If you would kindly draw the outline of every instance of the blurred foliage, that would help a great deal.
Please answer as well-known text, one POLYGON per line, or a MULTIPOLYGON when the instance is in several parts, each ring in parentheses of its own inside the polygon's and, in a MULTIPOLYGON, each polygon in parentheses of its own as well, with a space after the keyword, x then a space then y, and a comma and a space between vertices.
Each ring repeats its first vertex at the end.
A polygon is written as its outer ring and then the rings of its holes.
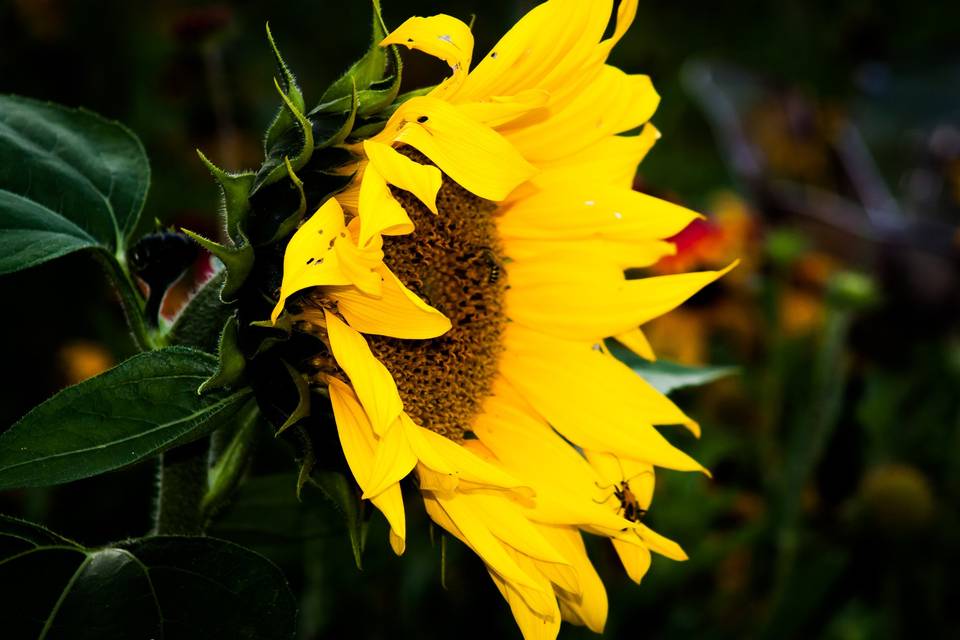
MULTIPOLYGON (((739 256, 742 266, 677 312, 646 327, 657 353, 686 364, 737 365, 742 375, 674 394, 705 431, 701 440, 669 432, 714 472, 714 479, 664 471, 649 518, 654 527, 683 544, 692 559, 682 564, 656 559, 641 588, 629 583, 608 546, 590 546, 611 598, 607 637, 700 638, 837 638, 958 637, 956 566, 960 566, 960 258, 960 64, 955 33, 960 5, 856 0, 762 3, 739 0, 720 7, 691 2, 643 3, 633 28, 613 56, 623 69, 651 74, 664 100, 654 121, 665 136, 642 167, 636 186, 705 211, 709 216, 677 237, 678 256, 655 267, 661 272, 720 266, 739 256)), ((216 165, 237 170, 259 165, 262 131, 275 110, 272 61, 262 33, 266 20, 308 91, 330 83, 367 45, 369 7, 363 2, 228 3, 13 0, 0 5, 0 91, 83 106, 126 123, 142 138, 154 170, 146 217, 217 237, 217 191, 193 149, 199 147, 216 165)), ((296 502, 296 471, 276 440, 264 437, 254 477, 213 531, 260 551, 281 565, 300 597, 302 637, 446 637, 464 622, 489 637, 516 637, 514 623, 479 561, 457 543, 446 544, 445 588, 441 584, 441 542, 427 537, 428 521, 410 492, 410 538, 405 558, 391 555, 382 519, 371 517, 362 571, 324 493, 310 483, 296 502)), ((8 425, 55 391, 133 353, 119 310, 96 265, 78 256, 1 280, 5 357, 15 374, 0 390, 0 424, 8 425)), ((144 533, 150 525, 151 464, 116 474, 0 495, 0 511, 32 519, 89 546, 144 533)), ((477 52, 485 51, 532 2, 388 0, 383 9, 389 27, 414 14, 476 15, 477 52)), ((421 86, 437 79, 443 68, 415 53, 405 57, 405 83, 421 86)), ((168 316, 208 267, 201 256, 163 305, 168 316)), ((586 630, 564 626, 561 638, 592 637, 586 630)))

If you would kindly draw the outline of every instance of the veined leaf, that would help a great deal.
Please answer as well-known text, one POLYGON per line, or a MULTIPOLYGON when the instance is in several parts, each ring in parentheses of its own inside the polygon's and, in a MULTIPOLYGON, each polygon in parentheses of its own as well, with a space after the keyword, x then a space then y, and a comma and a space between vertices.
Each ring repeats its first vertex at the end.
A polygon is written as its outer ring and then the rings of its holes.
POLYGON ((257 640, 285 640, 293 637, 296 624, 296 603, 283 575, 268 559, 233 543, 213 538, 159 536, 125 542, 102 548, 86 548, 30 523, 0 515, 0 541, 15 540, 18 546, 0 546, 0 584, 17 586, 4 594, 4 635, 13 638, 52 638, 67 637, 79 640, 109 638, 174 638, 183 639, 223 637, 257 640))
POLYGON ((14 96, 0 96, 0 273, 8 273, 31 267, 78 250, 101 247, 122 260, 127 246, 139 229, 142 209, 150 181, 150 169, 144 150, 136 136, 122 125, 89 112, 14 96))
POLYGON ((228 421, 249 395, 249 388, 231 392, 215 391, 199 396, 197 388, 217 370, 217 359, 210 354, 182 347, 171 347, 137 355, 105 373, 62 391, 34 409, 0 436, 0 488, 50 485, 96 475, 134 463, 205 435, 228 421))

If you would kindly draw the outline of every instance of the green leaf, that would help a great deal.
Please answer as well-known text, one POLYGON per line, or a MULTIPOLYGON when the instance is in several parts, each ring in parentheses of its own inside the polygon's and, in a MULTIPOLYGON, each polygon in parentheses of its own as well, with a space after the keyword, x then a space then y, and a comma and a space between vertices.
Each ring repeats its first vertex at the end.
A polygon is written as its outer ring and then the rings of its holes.
POLYGON ((123 262, 125 249, 140 227, 142 209, 150 181, 150 169, 143 147, 135 135, 122 125, 89 112, 14 96, 0 96, 0 274, 21 270, 82 249, 102 247, 123 262))
POLYGON ((203 352, 183 347, 168 348, 139 354, 103 374, 64 390, 34 409, 0 436, 0 488, 50 485, 92 476, 132 464, 178 445, 198 439, 229 421, 250 394, 249 388, 230 393, 217 391, 199 397, 196 388, 216 371, 216 358, 203 352))
POLYGON ((364 517, 364 505, 360 498, 354 482, 348 480, 344 474, 334 471, 314 471, 309 482, 320 489, 341 514, 348 533, 355 561, 358 569, 362 569, 362 555, 365 547, 368 523, 364 517))
POLYGON ((219 294, 220 300, 225 304, 233 302, 250 273, 253 267, 255 256, 253 245, 245 240, 239 247, 230 247, 219 244, 187 229, 180 230, 210 252, 222 262, 226 270, 225 278, 219 294))
POLYGON ((630 367, 661 393, 668 394, 677 389, 696 386, 701 386, 722 378, 739 373, 739 368, 730 366, 716 366, 694 367, 683 365, 669 361, 659 360, 651 362, 638 356, 618 343, 608 339, 606 345, 614 356, 630 367))
POLYGON ((198 394, 203 394, 215 390, 234 386, 241 379, 247 362, 239 346, 238 320, 235 314, 228 318, 221 334, 218 351, 218 363, 216 372, 197 389, 198 394))
POLYGON ((255 441, 256 432, 260 422, 260 415, 255 398, 251 398, 238 413, 235 420, 240 425, 227 435, 225 430, 217 433, 226 435, 230 440, 208 471, 208 488, 202 500, 201 509, 207 519, 217 512, 229 501, 240 484, 248 468, 255 441))
POLYGON ((86 548, 65 539, 55 539, 42 527, 0 515, 0 538, 15 538, 22 541, 20 550, 6 550, 0 556, 0 584, 17 586, 4 594, 4 635, 13 638, 68 638, 79 640, 110 638, 155 638, 202 639, 216 637, 258 640, 286 640, 294 636, 296 621, 296 602, 281 571, 264 557, 233 543, 213 538, 160 536, 124 542, 101 548, 86 548))
POLYGON ((338 509, 317 486, 308 482, 298 500, 295 492, 296 476, 288 473, 250 477, 243 482, 232 502, 215 517, 209 528, 210 534, 237 541, 255 548, 279 544, 289 548, 291 542, 343 534, 344 530, 338 509))
POLYGON ((340 78, 330 85, 321 97, 320 104, 328 104, 349 97, 354 87, 366 89, 375 83, 383 79, 387 66, 387 51, 378 45, 387 35, 387 30, 382 17, 379 0, 372 0, 373 11, 371 44, 363 57, 352 65, 340 78))
POLYGON ((700 386, 731 375, 735 375, 738 371, 738 367, 720 366, 692 367, 661 360, 651 362, 638 359, 638 362, 632 363, 630 367, 661 393, 667 394, 681 388, 700 386))

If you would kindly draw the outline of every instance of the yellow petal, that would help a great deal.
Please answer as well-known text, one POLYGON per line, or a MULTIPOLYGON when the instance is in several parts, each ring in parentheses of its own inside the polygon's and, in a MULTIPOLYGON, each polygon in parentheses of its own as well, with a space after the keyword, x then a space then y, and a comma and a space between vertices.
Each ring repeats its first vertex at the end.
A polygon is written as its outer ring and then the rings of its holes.
POLYGON ((515 187, 531 177, 536 171, 503 137, 491 129, 476 122, 445 101, 427 96, 413 98, 403 104, 391 118, 383 132, 377 136, 377 140, 409 144, 423 153, 454 181, 479 197, 497 201, 503 200, 515 187))
POLYGON ((375 433, 382 436, 402 412, 403 406, 395 382, 386 367, 374 356, 362 335, 348 326, 335 315, 324 309, 331 350, 339 366, 347 374, 358 397, 369 418, 375 433))
MULTIPOLYGON (((483 561, 505 579, 533 590, 540 590, 541 586, 535 578, 527 574, 506 551, 503 545, 490 531, 486 525, 470 508, 460 495, 449 497, 428 493, 424 495, 428 515, 443 527, 447 519, 455 525, 457 531, 465 542, 480 556, 483 561), (434 517, 437 510, 442 511, 445 517, 434 517)), ((553 594, 541 593, 542 599, 538 605, 542 605, 553 594)), ((539 611, 545 607, 537 605, 539 611)))
POLYGON ((583 624, 596 633, 603 633, 608 611, 608 601, 603 583, 589 559, 580 532, 574 527, 543 526, 540 531, 571 562, 579 577, 582 590, 580 596, 575 598, 561 592, 561 609, 565 608, 575 616, 564 618, 577 623, 583 624))
POLYGON ((642 545, 654 552, 676 561, 684 561, 688 559, 687 555, 677 543, 660 535, 642 523, 637 523, 636 529, 618 533, 613 539, 626 544, 642 545))
POLYGON ((641 544, 629 544, 615 538, 612 543, 620 559, 629 578, 636 583, 639 584, 651 565, 651 555, 649 549, 645 546, 641 544))
POLYGON ((411 420, 406 414, 402 414, 401 419, 408 440, 413 451, 420 462, 434 471, 461 480, 479 484, 505 488, 514 488, 522 486, 520 482, 504 471, 485 461, 462 446, 428 429, 422 428, 411 420))
POLYGON ((359 193, 360 228, 358 242, 359 246, 366 246, 371 240, 379 235, 403 235, 411 233, 414 229, 414 225, 401 205, 395 200, 388 187, 386 180, 372 163, 367 165, 362 175, 359 193))
MULTIPOLYGON (((339 439, 351 472, 362 490, 369 486, 367 482, 373 469, 376 440, 368 419, 353 390, 340 380, 331 377, 327 379, 331 402, 337 426, 339 439)), ((394 485, 373 498, 372 502, 384 515, 390 524, 390 543, 397 555, 401 555, 405 547, 405 514, 399 485, 394 485)))
POLYGON ((315 286, 330 285, 356 285, 358 277, 364 280, 364 285, 370 287, 365 275, 382 261, 383 253, 377 245, 368 249, 359 249, 345 229, 343 212, 336 199, 331 198, 297 230, 285 249, 280 298, 271 315, 273 323, 279 317, 287 298, 298 291, 315 286))
POLYGON ((385 178, 388 183, 413 194, 434 213, 438 213, 436 202, 437 194, 442 184, 442 173, 434 166, 420 164, 405 156, 388 145, 372 140, 366 140, 363 144, 364 151, 371 164, 376 168, 378 173, 385 178))
POLYGON ((612 49, 620 40, 626 32, 632 23, 636 15, 638 0, 621 0, 617 9, 615 28, 611 37, 603 41, 598 45, 594 54, 597 61, 604 61, 612 49))
POLYGON ((456 94, 458 101, 478 100, 491 95, 509 95, 533 88, 553 89, 573 84, 592 58, 596 57, 594 49, 602 36, 612 12, 612 0, 554 0, 539 5, 522 17, 477 65, 456 94))
POLYGON ((404 432, 399 418, 387 429, 385 433, 377 442, 372 470, 362 497, 368 499, 378 495, 390 487, 395 485, 412 471, 417 461, 404 432))
POLYGON ((405 46, 444 60, 450 67, 453 73, 450 91, 459 85, 468 73, 472 59, 474 40, 469 27, 461 21, 448 15, 441 14, 429 17, 411 17, 391 33, 381 42, 381 46, 393 44, 405 46))
POLYGON ((339 311, 352 328, 362 333, 388 336, 403 339, 428 339, 442 335, 450 329, 451 325, 447 317, 426 303, 406 287, 384 264, 377 270, 383 279, 380 297, 368 295, 351 287, 332 287, 326 290, 327 295, 337 302, 339 311))
POLYGON ((511 96, 492 96, 483 101, 471 102, 458 105, 459 110, 472 119, 489 127, 496 127, 501 126, 529 113, 547 105, 550 96, 546 91, 539 89, 530 89, 511 96))
POLYGON ((597 261, 578 261, 564 262, 561 255, 510 264, 509 271, 511 288, 507 296, 507 313, 512 320, 560 337, 596 342, 606 337, 622 334, 677 307, 705 286, 726 274, 736 263, 723 270, 680 274, 627 280, 618 266, 597 261), (589 313, 569 313, 571 299, 589 313))
POLYGON ((660 99, 647 75, 629 75, 613 66, 604 66, 601 72, 586 87, 574 94, 566 104, 551 107, 549 116, 532 123, 522 119, 509 124, 500 131, 522 155, 535 165, 572 155, 606 137, 633 129, 648 121, 656 110, 660 99))
POLYGON ((613 337, 618 341, 637 355, 649 361, 655 361, 656 357, 653 349, 642 330, 639 327, 628 330, 613 337))
MULTIPOLYGON (((506 581, 496 573, 491 570, 490 575, 498 589, 508 604, 525 640, 555 640, 558 634, 561 622, 561 618, 559 608, 550 615, 543 615, 533 610, 527 603, 513 584, 506 581)), ((557 607, 555 598, 552 606, 557 607)))
POLYGON ((518 326, 514 323, 508 326, 504 339, 506 351, 502 357, 502 374, 561 434, 580 447, 608 452, 672 469, 707 471, 692 458, 669 443, 650 423, 651 416, 660 417, 669 414, 689 420, 667 399, 661 400, 645 391, 646 383, 623 364, 587 346, 550 337, 518 326))
POLYGON ((519 238, 521 239, 506 239, 503 243, 505 255, 515 262, 544 260, 551 257, 562 262, 569 270, 573 265, 588 264, 606 264, 620 269, 650 267, 665 256, 675 255, 677 247, 672 243, 659 240, 637 241, 625 241, 609 238, 595 238, 587 240, 542 239, 519 238))
POLYGON ((671 237, 682 230, 693 220, 703 216, 680 206, 630 189, 601 186, 574 187, 541 191, 522 201, 511 204, 498 220, 498 230, 504 238, 569 239, 602 237, 622 241, 659 240, 671 237))
POLYGON ((537 165, 542 171, 533 178, 533 183, 542 188, 547 189, 568 185, 574 180, 584 184, 609 185, 632 189, 638 166, 659 138, 661 133, 651 124, 647 123, 638 135, 627 136, 611 135, 600 139, 576 153, 537 165))

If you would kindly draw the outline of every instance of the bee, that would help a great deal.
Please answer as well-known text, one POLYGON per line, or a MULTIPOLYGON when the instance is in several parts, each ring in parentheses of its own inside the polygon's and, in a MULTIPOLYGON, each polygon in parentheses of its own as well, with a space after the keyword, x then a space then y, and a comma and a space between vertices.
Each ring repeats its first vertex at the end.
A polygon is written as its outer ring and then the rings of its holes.
POLYGON ((494 284, 500 280, 503 268, 502 261, 492 249, 486 248, 482 252, 489 267, 488 284, 494 284))

